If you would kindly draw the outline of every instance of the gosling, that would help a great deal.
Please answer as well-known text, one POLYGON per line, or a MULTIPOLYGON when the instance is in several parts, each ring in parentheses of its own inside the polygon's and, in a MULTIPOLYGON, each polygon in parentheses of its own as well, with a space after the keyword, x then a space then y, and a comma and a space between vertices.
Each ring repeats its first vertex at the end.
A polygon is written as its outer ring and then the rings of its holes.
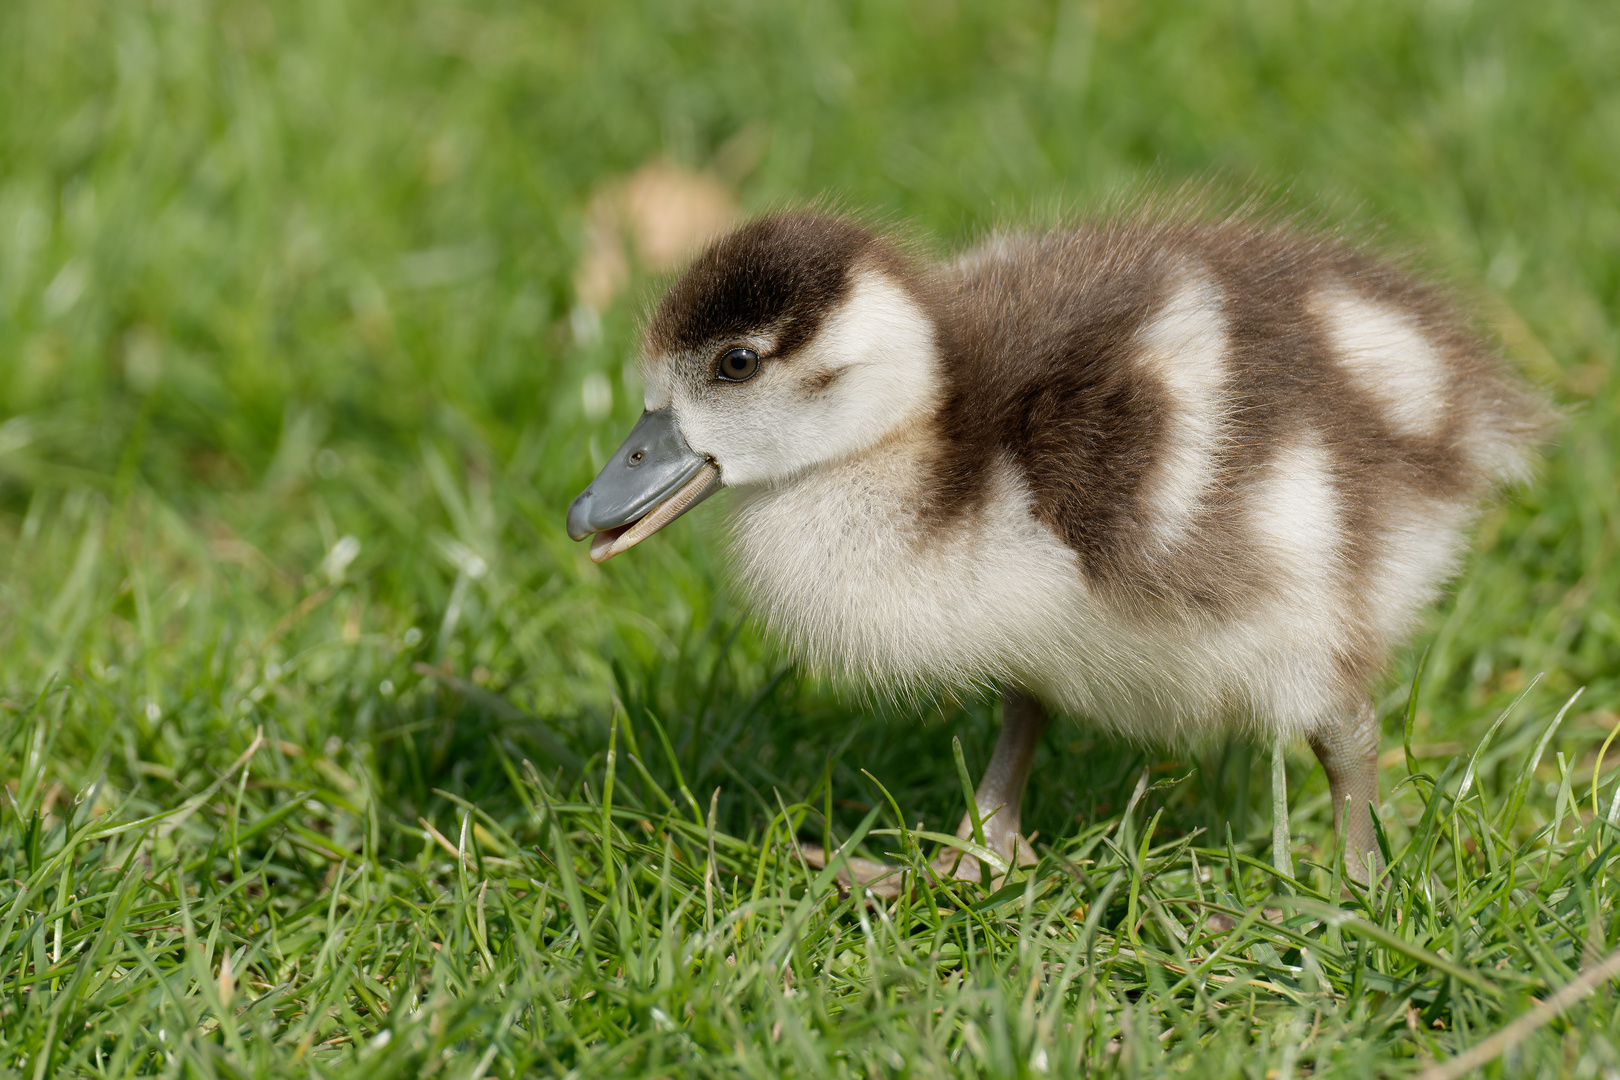
MULTIPOLYGON (((976 798, 985 844, 1004 866, 1032 861, 1019 813, 1038 741, 1054 710, 1136 742, 1183 744, 1224 732, 1308 742, 1325 769, 1349 874, 1366 883, 1382 869, 1376 838, 1378 722, 1368 693, 1424 608, 1458 567, 1470 525, 1494 488, 1526 478, 1546 411, 1437 290, 1335 238, 1256 222, 1134 218, 994 237, 947 262, 928 264, 891 238, 840 215, 798 211, 760 218, 713 242, 664 296, 646 331, 642 360, 646 410, 627 440, 568 513, 568 531, 600 562, 629 549, 724 486, 735 489, 730 551, 736 582, 773 634, 808 665, 890 693, 1001 689, 1004 725, 976 798)), ((858 877, 888 869, 863 862, 858 877)))

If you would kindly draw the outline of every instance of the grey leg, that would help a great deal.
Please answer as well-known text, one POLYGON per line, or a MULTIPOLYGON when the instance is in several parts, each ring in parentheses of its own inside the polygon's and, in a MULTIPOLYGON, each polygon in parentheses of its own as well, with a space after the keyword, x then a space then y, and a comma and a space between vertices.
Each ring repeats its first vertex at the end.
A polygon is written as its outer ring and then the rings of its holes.
POLYGON ((1334 824, 1351 878, 1364 884, 1368 882, 1368 863, 1375 878, 1382 870, 1383 866, 1369 811, 1369 804, 1376 809, 1379 802, 1377 762, 1378 734, 1377 718, 1369 702, 1364 702, 1355 714, 1339 725, 1321 729, 1309 735, 1309 743, 1326 771, 1334 806, 1334 824))
MULTIPOLYGON (((1040 738, 1051 718, 1036 699, 1020 690, 1003 691, 1003 722, 993 756, 975 794, 987 847, 1013 865, 1026 865, 1036 861, 1033 850, 1020 833, 1022 800, 1040 738)), ((879 897, 890 898, 902 891, 903 877, 896 866, 852 857, 838 876, 844 886, 862 885, 879 897)), ((980 878, 978 859, 947 848, 933 862, 934 869, 943 876, 955 866, 955 878, 976 881, 980 878)), ((809 865, 818 868, 827 866, 828 856, 820 847, 806 844, 798 848, 809 865)), ((972 815, 964 815, 956 836, 965 839, 973 837, 972 815)))
MULTIPOLYGON (((1020 833, 1022 800, 1040 738, 1051 719, 1039 701, 1021 690, 1009 689, 1003 692, 1003 722, 994 753, 975 794, 975 800, 981 819, 986 845, 1013 866, 1036 862, 1034 852, 1020 833)), ((978 859, 964 856, 955 876, 976 880, 979 876, 978 859)), ((965 814, 955 835, 967 840, 973 836, 972 815, 965 814)), ((955 862, 956 852, 948 851, 941 854, 940 863, 955 862)))

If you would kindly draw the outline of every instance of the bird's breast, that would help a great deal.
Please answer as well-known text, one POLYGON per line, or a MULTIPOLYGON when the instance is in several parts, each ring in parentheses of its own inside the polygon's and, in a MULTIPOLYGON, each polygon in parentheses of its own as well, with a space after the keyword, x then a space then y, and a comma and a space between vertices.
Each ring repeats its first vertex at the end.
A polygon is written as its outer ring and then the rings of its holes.
POLYGON ((991 498, 974 514, 937 529, 924 520, 917 478, 926 473, 901 454, 886 460, 865 460, 826 469, 791 484, 742 493, 733 522, 733 557, 738 582, 771 629, 810 665, 872 684, 920 688, 941 684, 988 683, 1014 675, 1016 658, 1029 650, 1032 624, 1072 617, 1085 592, 1073 554, 1029 513, 1028 497, 1008 464, 998 465, 991 498))
POLYGON ((1196 737, 1223 725, 1297 729, 1336 704, 1331 697, 1331 651, 1296 638, 1281 652, 1263 617, 1203 620, 1117 608, 1088 584, 1075 552, 1032 513, 1033 497, 1017 465, 1007 456, 994 463, 988 495, 978 510, 941 529, 924 518, 914 461, 865 459, 820 471, 787 485, 739 491, 732 527, 732 566, 738 586, 774 636, 812 669, 885 691, 920 694, 1005 684, 1022 686, 1059 708, 1130 737, 1166 741, 1196 737))

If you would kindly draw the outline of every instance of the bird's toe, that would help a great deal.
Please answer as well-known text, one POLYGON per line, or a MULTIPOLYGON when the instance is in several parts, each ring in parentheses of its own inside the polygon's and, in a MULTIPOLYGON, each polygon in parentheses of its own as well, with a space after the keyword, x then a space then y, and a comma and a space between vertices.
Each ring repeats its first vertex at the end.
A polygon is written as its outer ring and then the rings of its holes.
MULTIPOLYGON (((857 856, 848 856, 838 860, 835 876, 842 890, 847 891, 857 888, 884 899, 891 899, 899 895, 903 884, 903 871, 901 867, 857 856)), ((820 845, 800 844, 799 849, 807 865, 814 869, 825 869, 830 861, 826 852, 820 845)))

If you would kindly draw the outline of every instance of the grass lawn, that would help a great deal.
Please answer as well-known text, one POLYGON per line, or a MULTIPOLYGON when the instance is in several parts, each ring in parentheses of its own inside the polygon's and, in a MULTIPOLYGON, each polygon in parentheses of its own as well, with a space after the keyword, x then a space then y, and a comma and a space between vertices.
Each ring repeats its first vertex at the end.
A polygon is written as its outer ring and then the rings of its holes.
POLYGON ((1620 1078, 1620 989, 1598 969, 1620 944, 1616 763, 1598 749, 1620 722, 1620 368, 1620 12, 1571 0, 1369 0, 1353 4, 928 0, 834 3, 451 0, 13 0, 0 6, 0 783, 0 1076, 1064 1076, 1082 1074, 1291 1077, 1413 1075, 1481 1045, 1487 1075, 1620 1078), (1044 859, 998 892, 965 883, 870 908, 794 857, 792 834, 904 861, 931 853, 901 826, 950 830, 964 806, 950 739, 980 768, 995 736, 991 705, 864 703, 791 668, 726 593, 718 545, 723 498, 601 569, 563 535, 564 510, 640 410, 632 353, 652 274, 592 318, 575 292, 593 191, 656 158, 714 173, 746 211, 826 193, 905 221, 942 250, 982 229, 1211 174, 1417 257, 1456 285, 1569 418, 1538 482, 1488 512, 1468 567, 1382 688, 1389 889, 1346 897, 1332 873, 1327 784, 1303 746, 1286 758, 1293 876, 1272 867, 1272 769, 1264 747, 1129 748, 1062 721, 1046 737, 1025 817, 1044 859))

